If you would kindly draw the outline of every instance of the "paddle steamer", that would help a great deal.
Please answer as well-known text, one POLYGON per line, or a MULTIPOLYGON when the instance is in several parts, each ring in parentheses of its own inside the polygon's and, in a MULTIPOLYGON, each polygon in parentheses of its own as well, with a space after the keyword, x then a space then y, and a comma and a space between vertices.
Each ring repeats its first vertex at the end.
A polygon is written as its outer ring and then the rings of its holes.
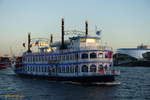
POLYGON ((76 31, 72 32, 77 34, 71 36, 66 39, 64 38, 68 32, 64 31, 64 19, 62 19, 61 32, 61 41, 57 42, 53 42, 53 36, 50 37, 49 42, 44 42, 41 40, 36 41, 35 43, 30 43, 33 42, 31 38, 30 33, 28 35, 28 50, 21 55, 23 56, 17 58, 15 62, 15 66, 14 70, 18 75, 25 76, 29 76, 35 78, 37 77, 51 79, 49 80, 64 81, 80 82, 85 83, 106 82, 111 82, 115 81, 115 76, 119 76, 119 71, 114 70, 112 66, 113 66, 113 56, 112 58, 113 53, 112 48, 108 47, 102 45, 100 41, 101 40, 99 36, 90 36, 88 33, 88 23, 86 20, 85 25, 85 30, 84 34, 78 34, 80 33, 76 31), (33 52, 32 47, 36 45, 38 45, 38 50, 37 52, 33 52))

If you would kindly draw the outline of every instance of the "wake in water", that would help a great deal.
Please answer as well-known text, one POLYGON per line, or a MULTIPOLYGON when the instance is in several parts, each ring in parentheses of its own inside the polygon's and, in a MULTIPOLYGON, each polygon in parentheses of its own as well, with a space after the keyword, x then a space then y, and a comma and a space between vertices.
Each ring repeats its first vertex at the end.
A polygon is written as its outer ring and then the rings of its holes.
POLYGON ((89 83, 82 83, 76 82, 66 81, 64 82, 60 82, 63 83, 68 84, 79 85, 92 86, 116 86, 121 85, 121 82, 103 82, 89 83))

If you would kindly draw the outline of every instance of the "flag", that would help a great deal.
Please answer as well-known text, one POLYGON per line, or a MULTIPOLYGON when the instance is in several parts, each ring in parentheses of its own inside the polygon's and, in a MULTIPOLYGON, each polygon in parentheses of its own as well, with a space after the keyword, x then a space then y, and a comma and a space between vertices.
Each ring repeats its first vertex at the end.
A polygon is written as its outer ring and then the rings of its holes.
POLYGON ((101 30, 100 30, 96 32, 97 33, 95 34, 100 36, 101 34, 101 30))
POLYGON ((39 43, 39 41, 37 41, 36 40, 35 45, 38 45, 39 43))

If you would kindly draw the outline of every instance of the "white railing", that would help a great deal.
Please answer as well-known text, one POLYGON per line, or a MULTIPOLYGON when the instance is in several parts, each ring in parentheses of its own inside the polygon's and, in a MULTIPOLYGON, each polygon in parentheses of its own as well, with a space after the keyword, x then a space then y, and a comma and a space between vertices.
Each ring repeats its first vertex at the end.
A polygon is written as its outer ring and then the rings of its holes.
POLYGON ((82 46, 81 45, 80 50, 96 50, 94 49, 99 50, 112 50, 112 48, 111 47, 101 46, 82 46))

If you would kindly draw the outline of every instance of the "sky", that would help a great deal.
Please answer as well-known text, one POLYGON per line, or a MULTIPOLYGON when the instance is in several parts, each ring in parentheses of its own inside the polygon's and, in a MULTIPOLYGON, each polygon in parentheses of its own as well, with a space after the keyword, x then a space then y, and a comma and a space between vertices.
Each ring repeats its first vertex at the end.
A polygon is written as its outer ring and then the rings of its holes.
POLYGON ((65 30, 71 30, 75 29, 77 30, 84 31, 84 24, 85 20, 88 20, 89 26, 89 34, 95 33, 95 26, 102 30, 101 36, 103 43, 110 46, 115 49, 120 48, 133 48, 142 43, 146 45, 150 45, 150 0, 0 0, 0 56, 8 54, 9 55, 16 54, 14 55, 19 55, 25 49, 21 44, 27 41, 27 33, 31 31, 31 37, 35 38, 36 37, 49 37, 50 33, 54 35, 54 40, 59 40, 61 32, 60 28, 61 22, 61 18, 65 18, 65 30))

